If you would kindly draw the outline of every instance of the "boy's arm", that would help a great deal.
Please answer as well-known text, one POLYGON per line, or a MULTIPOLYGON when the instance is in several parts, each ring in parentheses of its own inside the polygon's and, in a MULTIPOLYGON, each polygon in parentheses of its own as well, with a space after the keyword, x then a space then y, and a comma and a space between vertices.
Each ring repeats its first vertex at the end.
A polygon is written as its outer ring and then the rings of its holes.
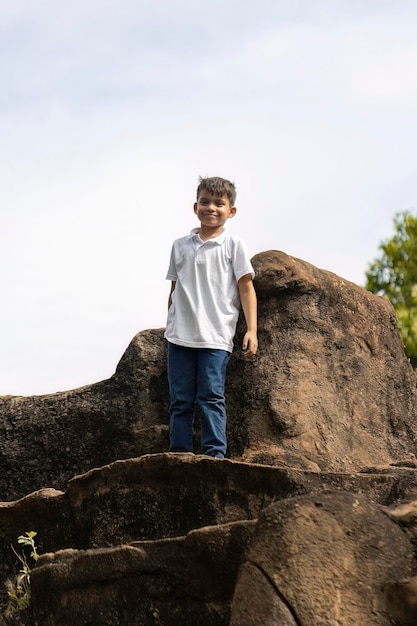
POLYGON ((172 303, 172 294, 174 290, 176 285, 176 281, 172 281, 171 283, 171 287, 168 300, 168 309, 169 309, 172 303))
POLYGON ((240 298, 246 322, 247 328, 242 344, 242 348, 244 352, 244 357, 247 358, 255 355, 258 349, 257 328, 257 298, 253 283, 251 274, 246 274, 239 279, 238 284, 240 298))

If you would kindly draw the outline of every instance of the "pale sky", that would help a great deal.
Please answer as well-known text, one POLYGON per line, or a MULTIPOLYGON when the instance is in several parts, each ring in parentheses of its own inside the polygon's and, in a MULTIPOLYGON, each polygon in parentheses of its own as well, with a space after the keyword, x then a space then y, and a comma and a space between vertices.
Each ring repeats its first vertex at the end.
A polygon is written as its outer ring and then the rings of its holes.
POLYGON ((368 265, 378 254, 379 243, 393 234, 393 216, 399 211, 417 208, 417 3, 413 0, 127 0, 14 0, 0 5, 0 168, 1 186, 0 253, 1 280, 0 335, 0 395, 33 395, 72 389, 110 377, 133 336, 140 330, 165 326, 169 282, 165 280, 172 241, 198 225, 192 210, 199 175, 222 176, 236 182, 238 212, 227 228, 245 239, 251 254, 275 248, 362 285, 368 265))

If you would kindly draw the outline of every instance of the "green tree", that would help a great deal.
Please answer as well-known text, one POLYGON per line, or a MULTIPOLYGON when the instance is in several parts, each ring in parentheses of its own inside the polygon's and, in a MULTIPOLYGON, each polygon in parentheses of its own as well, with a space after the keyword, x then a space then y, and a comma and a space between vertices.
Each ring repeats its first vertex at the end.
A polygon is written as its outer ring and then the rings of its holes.
POLYGON ((396 214, 394 218, 394 236, 390 239, 381 243, 379 247, 381 254, 369 267, 366 276, 367 281, 366 288, 373 293, 387 297, 395 309, 404 346, 405 351, 415 369, 417 366, 417 217, 407 210, 396 214))

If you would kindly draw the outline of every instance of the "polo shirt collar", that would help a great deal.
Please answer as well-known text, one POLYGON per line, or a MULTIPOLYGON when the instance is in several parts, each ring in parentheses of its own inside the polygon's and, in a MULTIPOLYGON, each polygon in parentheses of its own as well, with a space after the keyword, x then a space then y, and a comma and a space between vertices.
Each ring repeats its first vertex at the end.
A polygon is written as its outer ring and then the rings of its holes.
MULTIPOLYGON (((202 243, 212 242, 221 245, 224 241, 226 237, 226 229, 223 229, 223 232, 217 237, 208 240, 202 243)), ((200 229, 198 226, 197 228, 193 228, 191 231, 191 236, 192 236, 199 239, 198 237, 200 229)))

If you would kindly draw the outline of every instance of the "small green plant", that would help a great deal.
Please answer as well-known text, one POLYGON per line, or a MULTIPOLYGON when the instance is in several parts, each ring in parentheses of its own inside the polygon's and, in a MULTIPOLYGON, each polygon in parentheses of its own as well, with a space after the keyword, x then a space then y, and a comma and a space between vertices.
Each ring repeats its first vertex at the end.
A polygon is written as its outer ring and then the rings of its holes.
MULTIPOLYGON (((23 550, 19 555, 12 545, 12 549, 21 564, 21 567, 14 580, 7 580, 5 584, 8 598, 7 606, 4 614, 7 616, 17 612, 25 610, 29 606, 31 597, 31 590, 30 583, 31 569, 26 556, 23 550)), ((37 534, 35 531, 29 531, 24 534, 19 536, 17 541, 22 546, 30 548, 30 557, 35 563, 39 557, 34 539, 37 534)))

